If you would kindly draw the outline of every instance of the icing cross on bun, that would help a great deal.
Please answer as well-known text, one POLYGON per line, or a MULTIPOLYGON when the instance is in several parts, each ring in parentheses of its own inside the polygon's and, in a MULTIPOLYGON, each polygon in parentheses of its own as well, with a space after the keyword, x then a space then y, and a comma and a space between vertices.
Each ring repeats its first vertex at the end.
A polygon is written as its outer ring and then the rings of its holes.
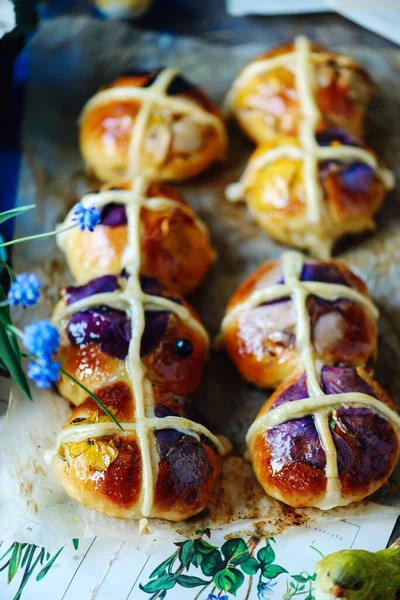
POLYGON ((151 180, 184 180, 200 173, 216 161, 224 159, 227 147, 227 137, 222 117, 216 105, 198 88, 190 83, 173 68, 160 68, 147 71, 135 70, 118 78, 109 86, 101 90, 87 102, 80 117, 80 149, 88 168, 102 181, 132 180, 138 175, 144 175, 151 180))
POLYGON ((375 91, 375 85, 366 70, 349 57, 328 50, 318 44, 309 42, 304 36, 297 38, 294 42, 276 48, 256 58, 243 68, 236 78, 228 95, 227 106, 238 121, 244 132, 259 145, 281 135, 299 135, 303 116, 307 110, 315 119, 318 128, 331 127, 342 128, 358 137, 363 137, 364 131, 365 111, 371 97, 375 91), (310 89, 315 97, 310 103, 310 89))
MULTIPOLYGON (((60 393, 78 405, 58 437, 56 450, 47 456, 54 461, 56 472, 69 495, 85 505, 114 517, 140 519, 141 530, 146 532, 147 518, 155 517, 178 521, 198 513, 207 505, 210 493, 220 468, 220 458, 226 451, 226 445, 210 431, 189 400, 180 395, 193 390, 198 384, 202 366, 207 355, 208 337, 195 312, 176 294, 163 290, 155 280, 141 279, 140 224, 141 203, 133 203, 125 206, 133 231, 126 277, 105 276, 82 286, 67 288, 53 318, 61 329, 62 343, 58 358, 65 367, 104 403, 119 422, 120 427, 90 398, 76 393, 77 386, 60 380, 60 393)), ((144 183, 138 178, 134 184, 138 187, 144 183)))
POLYGON ((308 250, 315 257, 325 259, 330 257, 335 242, 346 234, 358 234, 375 229, 374 216, 383 203, 386 192, 394 187, 394 178, 392 172, 380 165, 375 155, 360 142, 342 130, 333 129, 316 132, 304 120, 303 138, 281 137, 259 146, 250 158, 240 181, 229 185, 226 190, 226 197, 233 202, 245 200, 250 211, 261 227, 278 242, 308 250))
POLYGON ((364 284, 346 267, 337 263, 318 263, 306 261, 300 253, 290 252, 284 254, 280 263, 272 263, 261 269, 244 284, 232 301, 222 325, 221 338, 242 373, 260 385, 280 385, 260 411, 246 436, 251 460, 259 481, 267 493, 293 507, 310 506, 327 509, 357 501, 372 493, 387 481, 398 460, 400 445, 400 419, 391 400, 372 378, 373 361, 376 355, 376 321, 378 312, 369 297, 364 284), (358 340, 357 333, 365 325, 367 334, 358 340))
MULTIPOLYGON (((253 72, 265 74, 268 80, 279 81, 279 75, 270 75, 277 64, 294 77, 296 126, 279 128, 273 135, 264 135, 262 126, 254 127, 261 135, 255 140, 261 144, 251 157, 241 180, 227 187, 226 196, 231 201, 245 200, 255 219, 267 233, 281 243, 309 250, 316 258, 327 259, 331 254, 335 242, 345 234, 358 234, 375 228, 374 215, 383 203, 385 192, 394 187, 394 175, 381 165, 377 158, 359 139, 363 132, 360 119, 364 111, 364 104, 360 114, 355 110, 356 124, 353 128, 346 118, 337 119, 321 99, 317 79, 320 60, 324 53, 314 52, 308 38, 300 37, 295 40, 293 52, 281 54, 265 61, 251 63, 234 84, 230 97, 232 103, 241 81, 246 81, 253 72)), ((352 100, 342 106, 334 99, 331 104, 353 117, 352 100)), ((348 74, 355 68, 351 61, 340 57, 340 62, 348 74)), ((345 92, 346 85, 337 85, 325 94, 332 94, 345 92)), ((267 108, 263 108, 263 117, 272 116, 267 108)), ((286 107, 282 112, 282 120, 286 114, 286 107)), ((250 111, 245 118, 252 119, 250 111)))
POLYGON ((293 280, 287 271, 292 260, 303 261, 300 254, 289 252, 284 254, 281 260, 271 261, 260 267, 239 287, 230 300, 221 327, 220 341, 243 377, 260 387, 275 387, 284 381, 302 362, 300 335, 311 339, 315 356, 320 361, 331 364, 344 363, 355 367, 362 366, 372 370, 375 363, 377 352, 377 329, 376 322, 378 313, 371 300, 364 282, 351 271, 345 264, 337 262, 319 262, 309 259, 302 262, 296 294, 294 296, 293 280), (304 318, 309 324, 309 331, 302 331, 298 311, 306 311, 304 318), (302 302, 299 306, 299 294, 302 302))
POLYGON ((118 274, 129 266, 132 243, 135 247, 137 233, 131 220, 129 206, 140 205, 140 224, 139 228, 141 259, 141 274, 154 277, 165 287, 182 294, 186 294, 197 287, 214 260, 215 254, 210 244, 209 234, 206 226, 196 215, 179 190, 166 183, 145 183, 141 185, 133 184, 120 184, 116 187, 105 186, 100 192, 87 194, 81 201, 83 206, 94 206, 100 210, 101 221, 93 232, 81 231, 77 228, 66 230, 74 218, 72 209, 59 229, 63 231, 56 236, 58 244, 64 252, 72 274, 77 283, 83 284, 94 278, 109 274, 118 274))

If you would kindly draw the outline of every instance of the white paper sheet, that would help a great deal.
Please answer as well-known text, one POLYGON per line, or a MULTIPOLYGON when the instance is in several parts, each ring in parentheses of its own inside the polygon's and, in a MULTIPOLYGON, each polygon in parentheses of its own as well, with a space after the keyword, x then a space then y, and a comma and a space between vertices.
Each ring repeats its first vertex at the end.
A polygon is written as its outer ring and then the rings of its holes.
POLYGON ((227 11, 231 16, 258 15, 299 14, 303 13, 324 12, 334 11, 342 15, 364 27, 400 45, 400 2, 396 0, 384 0, 378 3, 374 3, 369 0, 282 0, 278 3, 274 0, 226 0, 227 11))

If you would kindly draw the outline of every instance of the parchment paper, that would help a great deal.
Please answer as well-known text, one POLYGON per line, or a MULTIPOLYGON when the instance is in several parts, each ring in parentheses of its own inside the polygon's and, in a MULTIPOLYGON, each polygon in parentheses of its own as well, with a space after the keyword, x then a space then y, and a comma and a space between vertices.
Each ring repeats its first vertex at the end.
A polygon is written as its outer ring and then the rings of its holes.
MULTIPOLYGON (((112 519, 85 508, 68 498, 51 469, 43 461, 43 451, 52 446, 70 410, 66 402, 54 393, 35 392, 32 405, 14 390, 0 443, 0 521, 2 537, 43 544, 49 548, 65 538, 99 535, 118 537, 150 551, 155 538, 179 539, 193 535, 196 529, 229 523, 243 532, 272 535, 312 519, 334 519, 363 514, 369 518, 396 510, 367 503, 323 513, 317 510, 293 510, 267 497, 254 478, 251 467, 239 457, 243 453, 245 433, 268 394, 243 382, 224 354, 213 354, 196 397, 199 407, 210 418, 214 431, 224 433, 233 443, 235 456, 228 458, 208 509, 200 516, 176 526, 160 521, 150 522, 151 535, 139 537, 137 523, 112 519)), ((96 183, 86 178, 78 147, 77 117, 86 100, 100 87, 131 66, 176 65, 191 79, 202 86, 220 104, 235 74, 246 61, 266 47, 249 46, 227 47, 206 44, 198 40, 140 32, 119 23, 95 21, 85 17, 63 17, 44 24, 30 43, 31 70, 27 92, 23 133, 24 157, 20 180, 18 204, 36 202, 37 210, 18 220, 16 236, 53 229, 71 207, 87 190, 96 188, 96 183)), ((283 249, 266 237, 251 219, 245 207, 232 206, 225 200, 223 192, 227 184, 239 177, 253 146, 232 125, 230 159, 224 167, 216 167, 181 187, 192 205, 209 226, 219 259, 202 286, 190 299, 197 309, 212 337, 217 332, 227 301, 239 283, 264 261, 281 256, 283 249)), ((389 196, 380 215, 377 233, 340 246, 340 257, 363 276, 381 310, 381 334, 377 377, 394 399, 400 400, 398 365, 400 352, 400 204, 398 191, 389 196)), ((400 52, 375 53, 365 48, 352 48, 348 51, 372 71, 383 92, 371 110, 371 142, 392 167, 400 162, 400 52)), ((17 271, 37 271, 46 282, 43 299, 37 310, 15 317, 29 320, 51 314, 60 287, 71 281, 53 238, 15 246, 14 265, 17 271)), ((400 487, 394 478, 378 497, 398 505, 400 487)))

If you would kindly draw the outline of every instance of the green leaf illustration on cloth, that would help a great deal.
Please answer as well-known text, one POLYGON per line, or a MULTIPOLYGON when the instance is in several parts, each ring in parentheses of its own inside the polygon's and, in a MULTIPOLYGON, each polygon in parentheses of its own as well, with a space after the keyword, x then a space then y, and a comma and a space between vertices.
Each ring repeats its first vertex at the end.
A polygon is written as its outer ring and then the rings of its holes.
MULTIPOLYGON (((197 538, 176 544, 178 549, 156 567, 149 576, 149 581, 140 584, 140 590, 151 595, 150 600, 162 599, 167 596, 172 598, 176 597, 176 592, 171 591, 175 586, 194 589, 192 596, 184 596, 196 600, 236 597, 240 589, 249 599, 255 578, 258 577, 256 585, 257 597, 262 599, 271 597, 278 577, 286 573, 290 580, 287 569, 275 562, 276 554, 271 544, 276 543, 274 539, 263 540, 254 536, 246 539, 239 537, 228 540, 218 547, 205 540, 204 536, 210 533, 206 530, 200 530, 197 538)), ((291 590, 297 592, 294 586, 291 590)))
MULTIPOLYGON (((20 584, 12 600, 21 600, 24 589, 29 581, 33 581, 40 582, 47 574, 53 566, 62 552, 65 546, 60 547, 52 556, 44 547, 26 543, 13 542, 0 558, 0 572, 5 572, 7 575, 7 583, 9 584, 17 577, 18 573, 22 573, 20 584), (36 577, 32 578, 36 573, 36 577)), ((75 549, 78 549, 79 543, 79 539, 75 538, 72 542, 75 549)))

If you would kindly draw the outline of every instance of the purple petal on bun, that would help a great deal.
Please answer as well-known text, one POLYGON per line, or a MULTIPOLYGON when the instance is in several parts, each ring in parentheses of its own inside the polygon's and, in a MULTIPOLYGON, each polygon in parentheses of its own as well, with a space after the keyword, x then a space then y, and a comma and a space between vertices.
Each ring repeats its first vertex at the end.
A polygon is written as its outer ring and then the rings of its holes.
POLYGON ((346 131, 338 128, 329 128, 317 132, 316 137, 317 143, 321 146, 330 146, 334 142, 338 142, 343 145, 360 147, 360 142, 353 136, 346 131))
POLYGON ((171 449, 178 445, 181 440, 185 437, 183 433, 178 432, 177 430, 171 429, 163 429, 155 432, 156 438, 158 443, 160 455, 161 459, 165 460, 168 453, 171 449))
POLYGON ((390 465, 390 454, 396 446, 396 435, 391 424, 368 408, 360 407, 342 407, 338 409, 336 417, 337 421, 333 436, 338 455, 339 474, 349 473, 352 479, 362 482, 380 479, 386 476, 390 465), (343 436, 339 435, 339 431, 343 436))
POLYGON ((142 335, 140 353, 141 357, 145 356, 150 353, 153 349, 157 347, 161 339, 166 333, 168 325, 170 312, 164 311, 145 311, 145 327, 142 335))
POLYGON ((338 268, 334 265, 323 263, 306 263, 303 267, 301 278, 302 281, 314 281, 326 283, 345 285, 349 285, 342 276, 338 268))
POLYGON ((369 395, 374 396, 373 391, 367 382, 358 375, 356 369, 349 367, 338 367, 325 365, 322 370, 322 383, 323 391, 327 394, 337 394, 351 392, 363 393, 369 395))
POLYGON ((169 465, 174 485, 174 491, 178 497, 185 495, 191 487, 200 487, 206 482, 212 471, 212 467, 208 456, 201 442, 192 437, 181 434, 174 430, 155 431, 156 437, 159 447, 161 459, 166 461, 169 465))
POLYGON ((180 408, 173 411, 171 407, 161 403, 154 406, 155 416, 159 418, 164 418, 170 416, 186 417, 188 419, 194 422, 199 423, 206 427, 210 427, 204 416, 200 413, 195 405, 190 399, 180 396, 173 395, 180 408))
POLYGON ((170 294, 170 292, 159 283, 154 277, 146 276, 145 275, 140 277, 141 285, 143 292, 149 295, 153 295, 157 296, 164 297, 178 304, 183 304, 181 299, 170 294))
POLYGON ((124 311, 114 309, 104 306, 99 306, 76 313, 72 315, 67 328, 67 334, 71 344, 81 346, 89 343, 96 342, 100 347, 101 351, 110 356, 123 360, 125 359, 128 353, 129 344, 131 337, 131 326, 130 319, 124 311))
POLYGON ((312 417, 304 417, 306 418, 292 420, 272 428, 268 432, 268 441, 270 448, 272 462, 279 470, 279 464, 280 460, 288 460, 296 462, 304 462, 320 469, 324 469, 326 464, 326 458, 312 417))
MULTIPOLYGON (((326 463, 326 459, 312 416, 303 418, 291 420, 275 427, 271 428, 268 432, 268 440, 271 450, 271 456, 273 461, 277 461, 277 467, 279 464, 279 460, 289 460, 299 462, 305 462, 320 469, 324 469, 326 463)), ((296 381, 280 394, 271 407, 275 408, 285 403, 307 398, 309 396, 306 383, 306 373, 303 373, 296 381)))
POLYGON ((70 286, 65 289, 65 296, 66 304, 69 305, 84 298, 100 293, 112 292, 119 288, 117 277, 113 275, 106 275, 92 280, 81 286, 70 286))
POLYGON ((128 224, 127 218, 126 209, 125 205, 116 203, 107 204, 102 208, 100 217, 101 219, 100 224, 110 227, 114 227, 126 225, 128 224))
POLYGON ((306 382, 306 373, 302 373, 298 380, 285 389, 275 400, 271 406, 271 409, 275 408, 285 403, 307 398, 308 396, 308 392, 306 382))
POLYGON ((354 162, 346 168, 340 173, 340 178, 344 186, 351 192, 368 192, 375 177, 375 172, 371 167, 361 162, 354 162))

